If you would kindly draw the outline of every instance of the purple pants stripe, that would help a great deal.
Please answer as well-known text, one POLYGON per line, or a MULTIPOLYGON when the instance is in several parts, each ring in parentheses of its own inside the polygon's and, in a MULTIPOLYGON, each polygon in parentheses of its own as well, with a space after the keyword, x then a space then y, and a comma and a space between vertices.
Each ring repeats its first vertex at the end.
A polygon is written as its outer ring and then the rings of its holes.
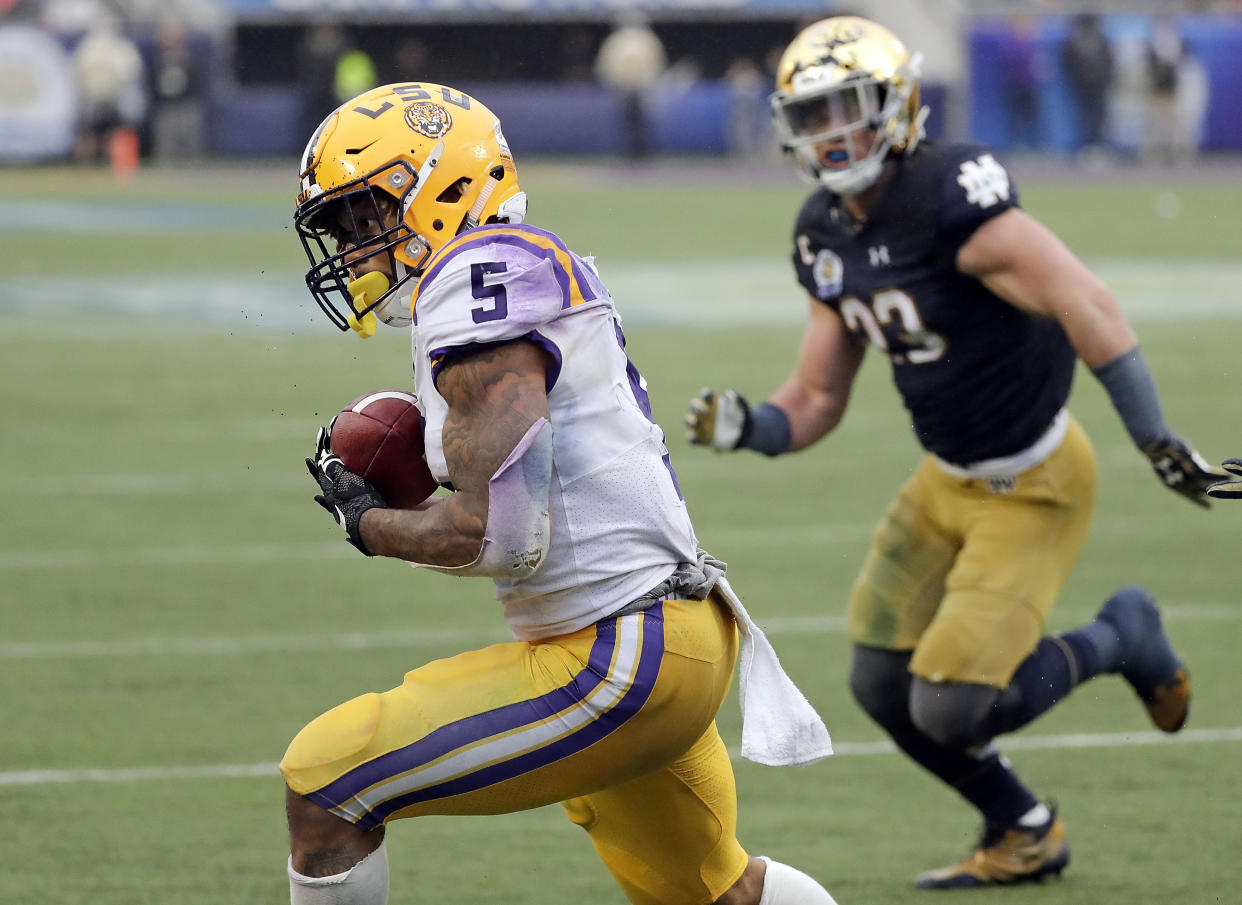
MULTIPOLYGON (((537 724, 583 700, 605 682, 617 643, 616 620, 600 623, 587 666, 566 685, 540 696, 465 718, 440 728, 418 741, 361 765, 337 780, 306 797, 327 810, 333 810, 379 782, 414 769, 478 741, 537 724)), ((663 610, 661 604, 645 612, 643 642, 633 680, 623 697, 604 714, 571 734, 537 749, 463 775, 386 800, 355 820, 363 829, 377 827, 389 815, 412 804, 447 797, 489 786, 550 764, 578 752, 615 731, 640 710, 651 694, 663 656, 663 610)))

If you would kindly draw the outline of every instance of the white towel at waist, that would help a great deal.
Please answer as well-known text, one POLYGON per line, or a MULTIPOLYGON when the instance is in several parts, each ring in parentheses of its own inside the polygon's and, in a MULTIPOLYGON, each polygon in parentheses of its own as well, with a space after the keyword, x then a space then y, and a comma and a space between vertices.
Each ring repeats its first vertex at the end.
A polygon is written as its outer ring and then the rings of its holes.
POLYGON ((721 574, 714 586, 729 605, 741 636, 739 672, 740 701, 743 720, 741 755, 754 762, 773 766, 810 764, 830 756, 833 752, 830 736, 824 723, 807 699, 785 672, 769 640, 750 616, 726 579, 721 574))

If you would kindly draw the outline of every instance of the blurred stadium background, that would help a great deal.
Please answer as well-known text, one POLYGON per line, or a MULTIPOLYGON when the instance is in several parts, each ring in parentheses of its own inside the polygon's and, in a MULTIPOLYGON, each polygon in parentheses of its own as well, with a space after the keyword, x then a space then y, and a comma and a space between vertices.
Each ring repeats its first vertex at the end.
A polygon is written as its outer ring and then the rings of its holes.
MULTIPOLYGON (((362 390, 409 384, 408 339, 395 330, 364 343, 333 331, 301 287, 305 261, 290 227, 298 152, 338 91, 403 77, 443 81, 476 94, 502 115, 537 222, 597 259, 625 317, 630 353, 646 377, 703 542, 724 560, 797 681, 826 716, 840 755, 812 768, 779 771, 738 761, 744 844, 809 869, 846 905, 895 905, 927 899, 910 887, 915 873, 963 854, 977 830, 965 808, 897 755, 847 696, 843 605, 875 519, 919 456, 883 360, 869 360, 843 428, 809 452, 772 461, 689 449, 678 428, 685 401, 702 385, 732 385, 760 397, 787 375, 806 308, 787 262, 793 214, 805 190, 771 145, 764 106, 774 55, 807 20, 855 11, 887 23, 924 54, 932 133, 991 142, 1010 164, 1025 203, 1113 285, 1144 340, 1171 422, 1213 459, 1242 453, 1237 383, 1242 314, 1242 9, 1237 2, 807 2, 803 0, 266 0, 0 1, 0 460, 5 476, 0 538, 0 901, 87 905, 266 903, 284 901, 285 836, 276 761, 298 727, 345 696, 394 685, 409 666, 505 637, 487 587, 359 558, 314 506, 302 462, 318 425, 362 390), (1094 95, 1105 116, 1083 115, 1064 44, 1094 14, 1113 75, 1094 95), (619 65, 597 64, 604 41, 639 12, 658 40, 619 65)), ((1119 583, 1144 582, 1158 595, 1197 684, 1189 729, 1173 739, 1157 738, 1121 681, 1101 680, 1002 746, 1038 789, 1059 799, 1076 859, 1061 883, 1004 892, 1008 905, 1238 903, 1242 718, 1235 661, 1241 606, 1235 506, 1199 511, 1158 486, 1090 375, 1080 373, 1071 406, 1093 436, 1102 469, 1096 525, 1050 627, 1080 623, 1119 583)), ((622 902, 579 831, 552 809, 485 820, 437 819, 392 827, 393 902, 622 902)), ((736 699, 720 715, 725 739, 738 740, 736 699)))
POLYGON ((765 101, 777 55, 800 25, 829 14, 855 12, 888 23, 924 54, 924 88, 932 107, 929 134, 971 135, 1004 151, 1069 154, 1089 146, 1127 158, 1171 144, 1178 153, 1242 151, 1242 116, 1235 101, 1242 90, 1242 5, 1236 0, 870 0, 856 4, 802 0, 83 0, 0 0, 0 160, 57 159, 73 154, 75 132, 111 101, 116 121, 137 131, 140 156, 174 160, 188 155, 239 156, 294 154, 325 109, 372 83, 419 77, 453 85, 490 101, 525 154, 675 153, 759 155, 770 150, 765 101), (644 23, 659 41, 654 48, 630 44, 620 67, 602 59, 601 50, 612 32, 644 23), (642 94, 643 141, 635 143, 628 127, 626 88, 642 94), (1084 17, 1096 17, 1102 45, 1078 28, 1084 17), (1112 65, 1091 56, 1106 44, 1112 65))

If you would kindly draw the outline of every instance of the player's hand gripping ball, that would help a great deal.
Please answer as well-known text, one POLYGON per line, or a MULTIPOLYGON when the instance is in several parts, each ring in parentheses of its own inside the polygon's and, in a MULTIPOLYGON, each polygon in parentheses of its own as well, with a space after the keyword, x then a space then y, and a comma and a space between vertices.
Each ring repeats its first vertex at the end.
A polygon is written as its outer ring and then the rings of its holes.
POLYGON ((388 506, 395 508, 413 508, 428 498, 439 486, 429 470, 424 457, 423 418, 411 394, 396 390, 383 390, 365 394, 352 401, 333 420, 329 437, 331 452, 340 458, 345 467, 376 488, 388 506))

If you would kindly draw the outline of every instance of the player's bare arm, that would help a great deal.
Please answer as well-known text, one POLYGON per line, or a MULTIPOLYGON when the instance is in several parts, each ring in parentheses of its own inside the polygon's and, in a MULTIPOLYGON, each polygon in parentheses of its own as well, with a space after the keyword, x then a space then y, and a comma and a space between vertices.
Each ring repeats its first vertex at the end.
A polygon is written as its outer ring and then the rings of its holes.
POLYGON ((1138 338, 1126 320, 1112 291, 1050 230, 1020 208, 1012 208, 984 223, 957 253, 958 270, 979 280, 998 296, 1025 311, 1057 320, 1062 325, 1076 353, 1091 368, 1099 367, 1138 345, 1138 338))
POLYGON ((441 373, 436 385, 450 407, 443 433, 445 455, 455 493, 421 511, 376 508, 367 512, 362 521, 362 534, 369 552, 436 566, 461 566, 473 562, 480 552, 487 523, 490 480, 536 420, 550 417, 545 387, 546 369, 545 353, 532 344, 518 340, 454 358, 441 373))
POLYGON ((837 313, 812 298, 810 316, 794 372, 769 400, 754 407, 738 392, 730 389, 719 393, 705 387, 694 400, 684 420, 689 442, 698 445, 709 445, 719 451, 749 448, 771 456, 807 448, 837 426, 844 412, 865 348, 852 340, 837 313))
POLYGON ((1018 208, 1012 208, 983 224, 959 251, 956 264, 962 272, 977 278, 1001 298, 1024 310, 1059 321, 1076 352, 1105 387, 1135 445, 1148 457, 1159 479, 1170 488, 1201 506, 1208 506, 1207 488, 1227 475, 1207 463, 1200 454, 1166 424, 1154 381, 1139 346, 1138 338, 1126 320, 1113 293, 1047 228, 1018 208))
POLYGON ((772 395, 769 401, 783 410, 788 418, 791 430, 790 451, 802 450, 814 443, 838 426, 848 404, 854 380, 865 354, 865 347, 853 341, 837 313, 813 298, 810 302, 810 317, 802 339, 799 355, 793 373, 772 395))

